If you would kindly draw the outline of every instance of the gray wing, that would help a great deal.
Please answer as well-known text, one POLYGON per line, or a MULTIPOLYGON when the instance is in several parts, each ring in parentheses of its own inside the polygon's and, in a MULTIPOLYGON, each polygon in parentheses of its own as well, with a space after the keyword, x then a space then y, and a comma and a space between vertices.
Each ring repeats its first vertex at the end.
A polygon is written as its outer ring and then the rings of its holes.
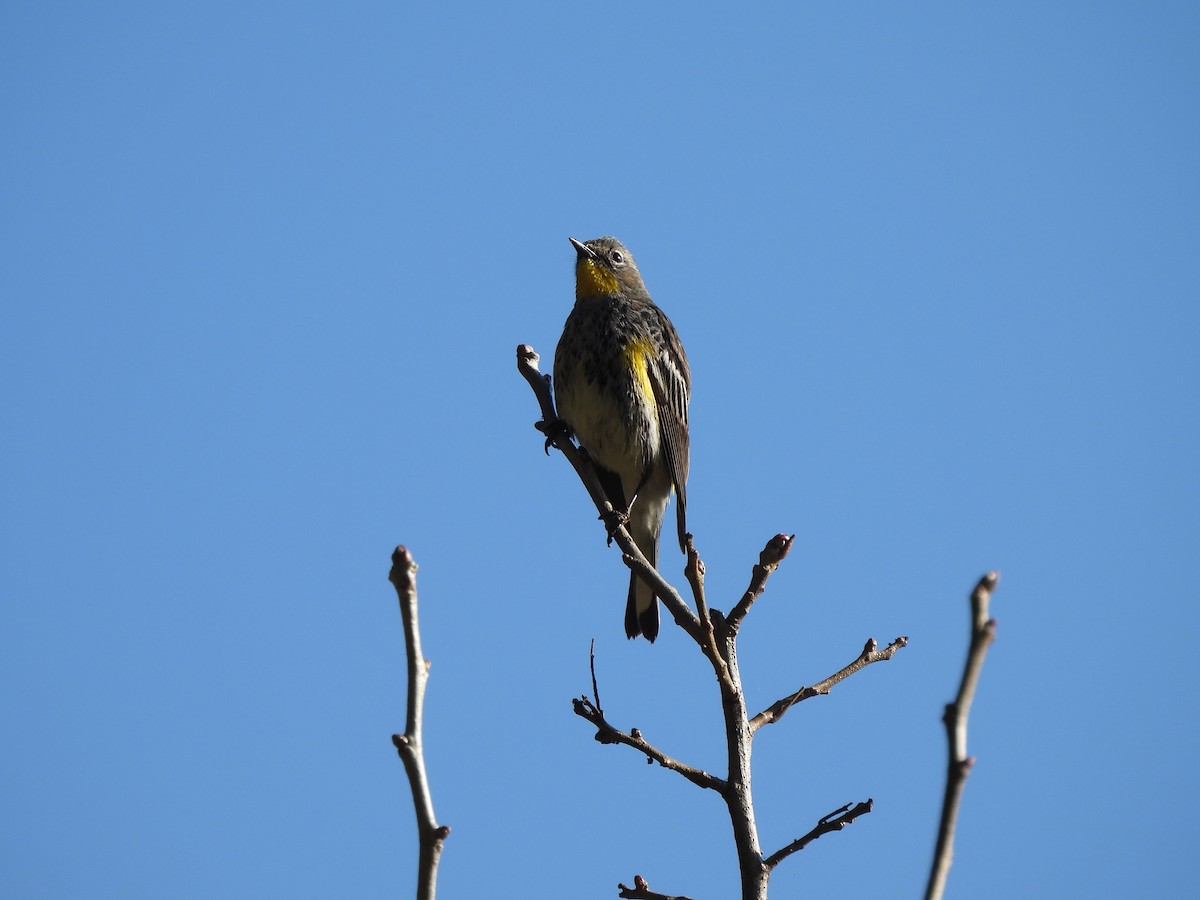
POLYGON ((659 310, 664 352, 653 359, 649 368, 650 380, 656 403, 664 454, 677 497, 677 525, 680 548, 684 550, 686 530, 686 483, 688 478, 690 451, 688 420, 688 407, 690 399, 690 371, 686 355, 674 327, 659 310))

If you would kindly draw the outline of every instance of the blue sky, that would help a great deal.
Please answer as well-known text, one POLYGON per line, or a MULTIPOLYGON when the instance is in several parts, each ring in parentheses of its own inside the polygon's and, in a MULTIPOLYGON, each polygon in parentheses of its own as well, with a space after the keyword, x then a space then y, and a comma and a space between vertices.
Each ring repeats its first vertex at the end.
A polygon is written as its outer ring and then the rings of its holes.
MULTIPOLYGON (((387 573, 392 546, 407 543, 419 561, 424 646, 433 663, 425 724, 437 816, 453 828, 441 869, 444 896, 608 896, 639 872, 657 889, 709 898, 733 896, 736 867, 720 802, 624 750, 598 746, 568 701, 586 690, 593 636, 605 711, 681 760, 720 770, 719 702, 701 658, 671 629, 653 646, 623 639, 624 572, 567 464, 542 455, 533 396, 514 370, 514 347, 529 342, 549 361, 572 299, 573 237, 620 236, 682 335, 694 371, 689 525, 707 564, 710 603, 728 609, 772 533, 796 533, 797 546, 742 630, 741 664, 756 709, 852 660, 867 637, 910 636, 910 647, 759 733, 754 781, 764 848, 781 847, 838 805, 873 797, 876 811, 784 864, 771 896, 828 896, 854 883, 919 894, 932 848, 944 765, 940 710, 953 693, 965 649, 968 589, 989 568, 1003 572, 993 611, 1000 623, 971 722, 970 748, 979 760, 967 786, 950 894, 976 898, 1190 896, 1198 733, 1191 640, 1197 632, 1197 304, 1200 299, 1200 12, 1194 4, 772 4, 753 9, 554 5, 245 4, 13 4, 0 27, 0 389, 3 403, 0 814, 0 893, 16 897, 382 897, 408 894, 417 856, 407 783, 388 736, 403 727, 403 638, 387 573)), ((665 549, 663 570, 678 578, 683 558, 665 549)))

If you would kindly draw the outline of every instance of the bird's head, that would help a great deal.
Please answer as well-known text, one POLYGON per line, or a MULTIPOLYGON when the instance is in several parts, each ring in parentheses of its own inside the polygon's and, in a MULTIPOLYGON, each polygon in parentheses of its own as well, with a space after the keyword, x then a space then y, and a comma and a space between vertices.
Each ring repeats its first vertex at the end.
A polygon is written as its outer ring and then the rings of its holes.
POLYGON ((598 296, 613 295, 627 290, 645 292, 644 284, 631 254, 619 241, 611 237, 602 237, 582 242, 572 237, 570 241, 577 251, 576 274, 576 299, 582 299, 598 296))

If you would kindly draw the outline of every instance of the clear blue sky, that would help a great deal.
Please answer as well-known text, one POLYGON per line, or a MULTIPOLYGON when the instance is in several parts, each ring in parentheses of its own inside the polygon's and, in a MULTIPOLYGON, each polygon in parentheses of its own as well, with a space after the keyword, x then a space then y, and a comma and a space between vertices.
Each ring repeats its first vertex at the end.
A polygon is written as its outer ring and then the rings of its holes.
MULTIPOLYGON (((852 886, 918 896, 932 847, 944 763, 940 713, 962 666, 970 585, 991 567, 1004 575, 993 609, 1001 624, 975 708, 969 745, 979 761, 968 784, 950 892, 970 898, 1184 896, 1194 892, 1197 584, 1197 327, 1200 323, 1200 7, 1190 3, 774 4, 746 11, 670 5, 219 3, 9 4, 0 29, 0 391, 2 395, 0 697, 0 894, 13 897, 408 897, 416 839, 406 780, 388 738, 403 726, 403 636, 386 574, 393 545, 409 544, 420 563, 422 631, 433 665, 426 724, 437 815, 454 829, 442 863, 443 896, 609 896, 640 872, 658 889, 711 899, 733 896, 735 863, 720 802, 624 750, 598 746, 568 701, 588 689, 587 644, 595 636, 605 710, 678 757, 716 771, 722 766, 716 689, 693 647, 671 630, 654 647, 622 637, 625 574, 567 464, 542 455, 534 398, 513 367, 514 346, 528 341, 549 361, 572 300, 572 236, 622 238, 687 344, 694 377, 690 524, 707 563, 711 602, 728 609, 767 537, 794 531, 798 545, 745 626, 740 654, 755 708, 848 663, 868 637, 910 636, 910 647, 759 734, 755 774, 763 845, 775 850, 843 803, 874 797, 875 811, 779 869, 771 897, 831 896, 852 886)), ((663 568, 675 578, 683 559, 667 548, 663 568)))

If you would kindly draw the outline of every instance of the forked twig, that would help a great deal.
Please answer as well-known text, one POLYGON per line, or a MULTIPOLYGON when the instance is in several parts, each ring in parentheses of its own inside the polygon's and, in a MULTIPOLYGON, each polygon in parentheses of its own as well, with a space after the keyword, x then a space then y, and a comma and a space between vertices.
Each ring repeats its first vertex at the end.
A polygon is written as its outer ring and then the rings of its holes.
POLYGON ((587 720, 596 727, 595 741, 604 744, 624 744, 644 754, 649 762, 655 762, 667 769, 675 772, 700 787, 722 792, 728 787, 725 781, 706 772, 672 758, 644 739, 639 729, 635 728, 625 733, 609 723, 601 710, 586 697, 573 699, 573 709, 575 714, 587 720))
POLYGON ((872 812, 873 800, 869 798, 866 802, 861 802, 855 805, 847 804, 821 818, 816 826, 808 833, 785 846, 764 861, 768 869, 772 869, 790 855, 801 850, 810 843, 825 834, 842 830, 860 816, 872 812))
MULTIPOLYGON (((821 818, 815 828, 766 859, 762 854, 755 820, 751 781, 751 743, 757 727, 781 717, 791 706, 809 696, 828 692, 832 686, 870 663, 889 658, 908 641, 900 637, 882 651, 872 639, 853 663, 824 681, 781 700, 750 721, 737 660, 736 641, 740 627, 769 579, 793 547, 794 535, 778 534, 768 541, 753 568, 749 587, 727 616, 709 605, 704 586, 705 570, 690 533, 684 537, 687 560, 685 571, 696 605, 695 613, 641 554, 624 526, 612 527, 613 511, 587 453, 573 443, 567 426, 557 416, 548 378, 538 370, 539 355, 526 344, 517 347, 517 366, 536 394, 543 417, 536 427, 546 435, 546 445, 558 448, 575 468, 622 551, 625 564, 652 586, 675 620, 695 642, 712 667, 720 690, 726 741, 727 777, 720 778, 670 757, 646 741, 636 727, 627 733, 610 725, 600 706, 595 670, 594 647, 590 657, 593 698, 581 697, 572 700, 575 713, 596 727, 595 740, 606 744, 624 744, 699 786, 720 793, 728 809, 741 873, 743 900, 765 900, 768 880, 774 866, 822 835, 840 829, 871 810, 871 801, 845 806, 821 818)), ((619 897, 635 900, 687 900, 651 891, 645 880, 638 876, 632 888, 621 883, 619 897)))
POLYGON ((778 721, 795 704, 815 696, 828 694, 833 686, 870 664, 891 659, 898 650, 907 646, 908 639, 905 635, 897 638, 883 650, 879 650, 876 640, 872 638, 868 639, 860 655, 852 662, 826 679, 811 686, 803 687, 794 693, 777 701, 752 718, 749 723, 752 733, 764 725, 778 721))

